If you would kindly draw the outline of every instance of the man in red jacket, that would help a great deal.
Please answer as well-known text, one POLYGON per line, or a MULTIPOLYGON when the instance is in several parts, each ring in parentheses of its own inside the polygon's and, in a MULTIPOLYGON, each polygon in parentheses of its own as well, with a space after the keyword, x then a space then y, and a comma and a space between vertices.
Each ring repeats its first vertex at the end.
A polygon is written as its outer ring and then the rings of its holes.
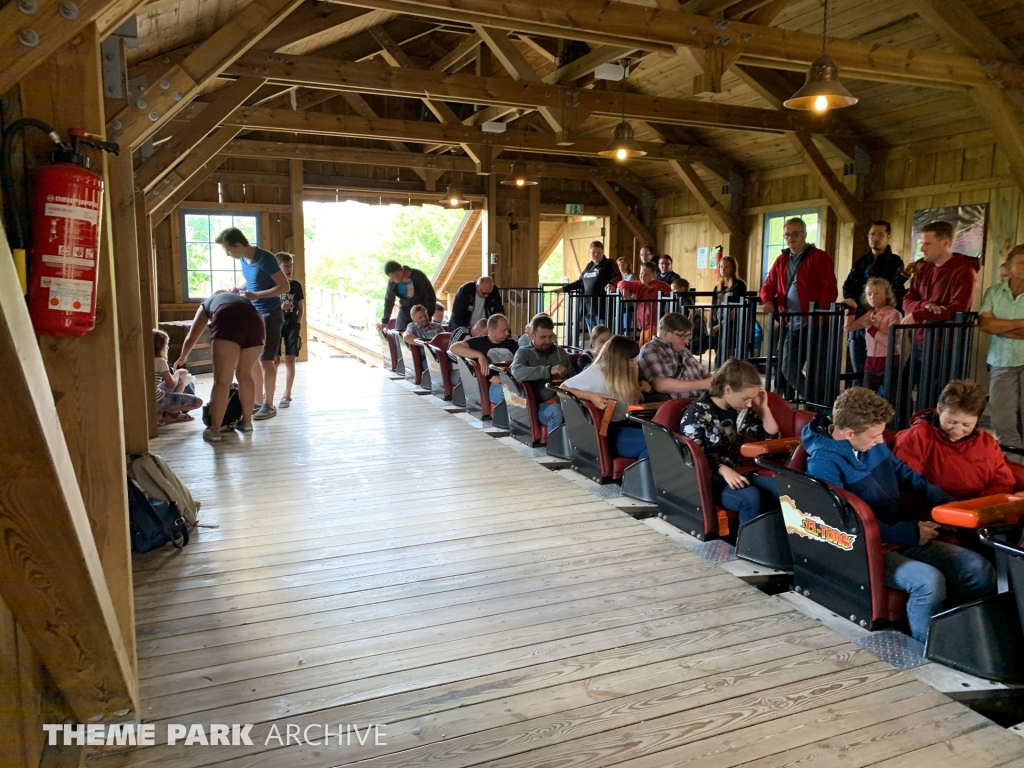
MULTIPOLYGON (((981 260, 952 252, 953 228, 948 222, 936 221, 925 225, 922 230, 921 251, 924 260, 914 274, 913 280, 903 302, 905 324, 951 321, 957 313, 969 312, 972 301, 981 260)), ((927 372, 927 393, 920 390, 925 329, 917 329, 911 363, 910 386, 918 385, 918 407, 932 405, 945 382, 927 372)), ((934 338, 933 343, 939 343, 939 339, 934 338)))
MULTIPOLYGON (((788 246, 775 261, 760 291, 762 310, 766 312, 806 313, 813 302, 817 308, 829 308, 839 296, 834 266, 831 257, 825 252, 808 243, 806 225, 801 218, 793 218, 784 223, 783 236, 788 246)), ((815 362, 815 350, 811 350, 810 359, 804 360, 802 354, 809 325, 806 317, 790 316, 781 319, 781 334, 779 346, 779 366, 785 381, 783 391, 792 396, 794 387, 797 394, 813 401, 813 393, 807 391, 804 367, 811 373, 815 362)))

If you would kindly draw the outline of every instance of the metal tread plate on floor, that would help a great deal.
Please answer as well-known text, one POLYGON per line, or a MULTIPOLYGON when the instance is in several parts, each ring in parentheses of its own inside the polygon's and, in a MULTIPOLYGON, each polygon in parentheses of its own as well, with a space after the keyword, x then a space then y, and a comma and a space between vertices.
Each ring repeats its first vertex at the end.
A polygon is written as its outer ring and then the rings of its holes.
POLYGON ((613 483, 603 485, 596 485, 586 488, 588 492, 597 497, 606 500, 621 497, 622 493, 621 486, 613 483))
POLYGON ((715 540, 704 542, 698 542, 694 544, 685 543, 687 549, 713 564, 719 564, 732 561, 737 559, 735 547, 727 542, 720 540, 715 540))
POLYGON ((925 656, 925 646, 910 636, 896 630, 875 631, 864 637, 853 639, 854 644, 873 654, 883 661, 901 670, 905 670, 920 666, 927 663, 925 656))

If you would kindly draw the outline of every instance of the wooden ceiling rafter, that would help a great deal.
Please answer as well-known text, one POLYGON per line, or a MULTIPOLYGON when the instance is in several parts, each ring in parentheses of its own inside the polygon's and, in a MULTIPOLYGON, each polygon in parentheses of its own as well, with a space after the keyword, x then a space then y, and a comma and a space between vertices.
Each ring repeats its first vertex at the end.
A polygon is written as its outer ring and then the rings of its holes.
POLYGON ((234 24, 222 26, 179 64, 170 66, 159 79, 148 86, 138 98, 121 109, 107 123, 107 136, 120 143, 125 150, 135 149, 167 122, 239 57, 255 45, 300 4, 301 0, 254 0, 234 17, 234 24))
POLYGON ((511 107, 551 107, 614 118, 620 117, 624 110, 626 118, 671 123, 741 129, 748 131, 782 133, 795 130, 805 130, 815 134, 843 134, 844 128, 829 116, 822 118, 806 113, 782 113, 772 110, 691 100, 634 95, 623 102, 621 92, 572 89, 535 82, 517 82, 502 78, 455 75, 385 66, 377 62, 345 62, 309 56, 275 56, 272 61, 262 54, 250 53, 242 56, 223 72, 229 77, 245 76, 255 69, 274 82, 342 91, 353 91, 411 98, 430 97, 484 105, 511 107))
MULTIPOLYGON (((994 54, 1000 58, 1020 64, 1020 59, 960 0, 911 0, 911 5, 924 20, 936 30, 945 41, 958 51, 974 55, 994 54), (957 14, 947 19, 944 14, 957 14)), ((1024 191, 1024 102, 1024 93, 1021 89, 1001 88, 989 85, 970 88, 967 93, 994 133, 999 147, 1007 157, 1011 169, 1020 187, 1024 191)))
MULTIPOLYGON (((731 20, 721 29, 721 20, 682 12, 602 0, 552 0, 541 5, 523 0, 423 0, 345 0, 351 4, 434 18, 486 25, 512 31, 578 39, 593 43, 625 45, 636 44, 646 49, 675 53, 679 46, 719 50, 738 55, 738 63, 772 67, 787 63, 803 70, 821 54, 821 35, 731 20)), ((848 76, 892 78, 933 88, 947 81, 960 86, 996 85, 1020 87, 1024 82, 1024 71, 1010 63, 957 55, 831 38, 828 51, 848 76)))

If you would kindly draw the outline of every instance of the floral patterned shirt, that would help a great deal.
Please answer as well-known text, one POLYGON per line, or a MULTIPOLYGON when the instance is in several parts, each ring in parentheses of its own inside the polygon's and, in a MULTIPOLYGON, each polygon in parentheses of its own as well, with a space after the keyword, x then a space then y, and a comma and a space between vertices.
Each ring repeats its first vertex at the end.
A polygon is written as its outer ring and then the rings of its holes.
POLYGON ((699 444, 704 451, 713 474, 717 472, 719 465, 737 467, 741 464, 740 446, 749 437, 755 440, 764 440, 773 437, 766 434, 761 419, 753 409, 749 408, 739 411, 732 408, 720 409, 712 401, 709 393, 705 392, 683 412, 680 424, 680 433, 699 444))

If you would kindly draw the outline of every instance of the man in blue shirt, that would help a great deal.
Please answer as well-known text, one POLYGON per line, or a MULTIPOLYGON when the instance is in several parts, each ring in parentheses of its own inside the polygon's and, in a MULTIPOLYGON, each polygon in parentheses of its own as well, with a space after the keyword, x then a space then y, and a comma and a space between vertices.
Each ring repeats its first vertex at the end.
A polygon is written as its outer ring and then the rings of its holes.
POLYGON ((280 296, 288 292, 291 287, 272 252, 250 245, 244 234, 238 228, 229 228, 219 234, 215 242, 222 246, 228 255, 239 260, 247 288, 244 294, 254 305, 263 318, 266 328, 266 342, 260 358, 260 365, 253 368, 257 397, 262 390, 264 402, 253 415, 253 420, 262 420, 276 416, 276 409, 273 405, 276 383, 275 357, 279 354, 283 321, 280 296))

